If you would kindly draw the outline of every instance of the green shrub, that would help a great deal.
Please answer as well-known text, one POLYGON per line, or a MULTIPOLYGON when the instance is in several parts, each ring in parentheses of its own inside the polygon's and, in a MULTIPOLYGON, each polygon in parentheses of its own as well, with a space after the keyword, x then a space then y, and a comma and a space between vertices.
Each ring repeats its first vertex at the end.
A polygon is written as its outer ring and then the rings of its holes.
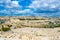
POLYGON ((60 24, 58 24, 57 27, 60 27, 60 24))
POLYGON ((60 30, 57 31, 60 32, 60 30))
POLYGON ((0 24, 4 23, 5 21, 4 20, 0 20, 0 24))
POLYGON ((10 29, 10 27, 6 28, 2 28, 2 31, 9 31, 10 29))
POLYGON ((1 32, 1 27, 0 30, 1 32))
POLYGON ((48 25, 44 26, 44 28, 54 28, 54 26, 52 25, 48 25))

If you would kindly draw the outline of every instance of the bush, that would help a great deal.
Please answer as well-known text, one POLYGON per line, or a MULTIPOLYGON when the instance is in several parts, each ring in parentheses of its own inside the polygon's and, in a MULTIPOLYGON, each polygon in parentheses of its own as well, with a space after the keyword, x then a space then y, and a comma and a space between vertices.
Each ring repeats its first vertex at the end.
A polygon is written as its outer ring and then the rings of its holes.
POLYGON ((6 28, 2 28, 2 31, 9 31, 10 29, 10 27, 6 28))
POLYGON ((5 21, 4 20, 0 20, 0 24, 4 23, 5 21))
POLYGON ((45 26, 43 27, 45 28, 54 28, 54 25, 47 25, 45 26))
POLYGON ((9 25, 6 26, 11 27, 12 25, 7 24, 9 25))
POLYGON ((60 24, 58 24, 57 27, 60 27, 60 24))
POLYGON ((60 32, 60 30, 57 31, 60 32))

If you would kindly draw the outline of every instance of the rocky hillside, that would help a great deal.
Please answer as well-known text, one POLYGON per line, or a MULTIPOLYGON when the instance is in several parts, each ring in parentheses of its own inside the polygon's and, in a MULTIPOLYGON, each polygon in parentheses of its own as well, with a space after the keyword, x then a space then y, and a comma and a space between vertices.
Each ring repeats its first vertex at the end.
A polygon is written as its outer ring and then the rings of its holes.
POLYGON ((0 17, 0 40, 60 40, 60 18, 52 18, 38 17, 0 17))

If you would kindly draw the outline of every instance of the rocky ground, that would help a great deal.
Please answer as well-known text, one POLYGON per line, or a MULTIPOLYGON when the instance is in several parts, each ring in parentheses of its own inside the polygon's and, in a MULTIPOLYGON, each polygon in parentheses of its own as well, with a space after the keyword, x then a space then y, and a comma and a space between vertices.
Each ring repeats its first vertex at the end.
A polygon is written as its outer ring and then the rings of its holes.
POLYGON ((60 40, 60 18, 47 18, 43 17, 45 18, 41 17, 43 18, 39 17, 0 17, 0 40, 60 40), (56 28, 57 27, 59 28, 56 28), (4 31, 5 31, 5 32, 4 33, 4 31))
POLYGON ((27 28, 23 28, 11 29, 10 31, 4 32, 0 31, 0 40, 60 40, 60 28, 31 28, 25 27, 27 28))

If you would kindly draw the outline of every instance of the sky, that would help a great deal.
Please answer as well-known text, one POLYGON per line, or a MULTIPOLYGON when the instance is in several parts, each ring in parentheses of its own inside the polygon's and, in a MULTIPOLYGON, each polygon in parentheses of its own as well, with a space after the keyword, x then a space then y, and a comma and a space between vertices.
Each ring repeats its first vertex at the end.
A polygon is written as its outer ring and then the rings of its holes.
POLYGON ((60 18, 60 0, 0 0, 0 16, 55 16, 53 17, 59 16, 60 18))

